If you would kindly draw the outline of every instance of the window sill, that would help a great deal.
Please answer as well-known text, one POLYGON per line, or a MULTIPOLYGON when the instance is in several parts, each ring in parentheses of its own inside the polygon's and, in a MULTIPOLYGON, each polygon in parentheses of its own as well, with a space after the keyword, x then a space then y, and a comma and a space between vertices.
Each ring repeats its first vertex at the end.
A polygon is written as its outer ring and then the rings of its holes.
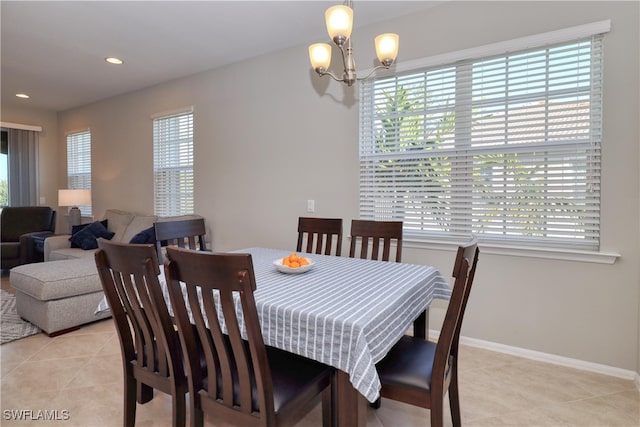
MULTIPOLYGON (((612 265, 622 255, 612 252, 595 252, 575 250, 550 248, 545 248, 511 245, 501 245, 493 243, 488 243, 480 241, 479 245, 484 254, 500 255, 525 257, 591 263, 607 264, 612 265)), ((448 250, 452 251, 456 249, 458 242, 449 242, 420 239, 415 237, 407 236, 403 240, 403 245, 406 247, 435 250, 448 250)))

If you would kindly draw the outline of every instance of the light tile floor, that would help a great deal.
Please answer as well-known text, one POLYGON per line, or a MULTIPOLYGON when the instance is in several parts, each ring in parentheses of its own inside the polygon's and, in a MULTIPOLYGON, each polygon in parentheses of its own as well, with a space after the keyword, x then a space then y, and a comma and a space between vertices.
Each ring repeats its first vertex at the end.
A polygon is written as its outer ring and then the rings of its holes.
MULTIPOLYGON (((112 320, 108 319, 83 327, 79 330, 54 338, 39 334, 0 346, 1 426, 105 426, 122 426, 122 372, 118 339, 112 320), (56 421, 10 420, 11 410, 31 410, 34 418, 40 410, 57 411, 58 418, 69 418, 56 421)), ((463 426, 623 426, 640 427, 640 394, 631 381, 530 360, 463 345, 460 357, 460 383, 463 426)), ((429 425, 429 411, 384 399, 381 409, 368 409, 368 427, 413 427, 429 425)), ((160 392, 152 402, 137 407, 137 426, 169 426, 171 417, 170 399, 160 392)), ((297 425, 302 427, 322 425, 319 405, 297 425)), ((223 426, 207 419, 207 426, 223 426)), ((451 426, 448 413, 445 425, 451 426)))

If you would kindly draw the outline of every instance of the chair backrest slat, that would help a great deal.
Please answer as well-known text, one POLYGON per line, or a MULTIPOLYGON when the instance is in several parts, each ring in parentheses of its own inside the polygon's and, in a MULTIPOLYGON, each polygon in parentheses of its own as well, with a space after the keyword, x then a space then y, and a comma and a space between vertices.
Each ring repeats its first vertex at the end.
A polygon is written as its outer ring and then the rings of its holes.
POLYGON ((401 262, 402 252, 402 229, 403 225, 402 221, 382 221, 360 220, 352 220, 351 228, 350 257, 357 257, 365 259, 388 261, 390 260, 392 244, 395 244, 396 250, 394 261, 401 262), (368 251, 371 242, 371 252, 368 251))
POLYGON ((321 218, 299 217, 298 222, 298 237, 296 250, 299 252, 305 250, 303 252, 330 255, 333 253, 338 256, 341 256, 342 236, 342 218, 321 218), (335 247, 334 244, 334 236, 335 238, 335 247))
POLYGON ((128 305, 131 309, 131 314, 130 318, 136 337, 140 338, 140 342, 146 351, 138 351, 138 360, 139 366, 147 366, 154 371, 158 370, 158 366, 155 362, 160 358, 167 360, 159 354, 163 353, 161 346, 154 345, 156 333, 156 328, 152 318, 151 310, 147 310, 142 307, 150 307, 149 298, 146 298, 148 291, 144 285, 144 280, 138 275, 133 281, 128 274, 114 272, 117 276, 117 281, 121 283, 118 289, 121 289, 121 299, 124 298, 128 301, 128 305))

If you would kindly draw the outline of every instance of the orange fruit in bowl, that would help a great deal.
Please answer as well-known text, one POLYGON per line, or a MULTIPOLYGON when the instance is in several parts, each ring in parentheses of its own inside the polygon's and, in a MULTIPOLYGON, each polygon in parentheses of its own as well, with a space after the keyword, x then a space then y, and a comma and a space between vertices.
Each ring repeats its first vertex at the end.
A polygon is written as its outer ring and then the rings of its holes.
POLYGON ((309 264, 309 260, 303 257, 296 254, 296 253, 292 253, 287 256, 282 258, 282 265, 295 269, 309 264))

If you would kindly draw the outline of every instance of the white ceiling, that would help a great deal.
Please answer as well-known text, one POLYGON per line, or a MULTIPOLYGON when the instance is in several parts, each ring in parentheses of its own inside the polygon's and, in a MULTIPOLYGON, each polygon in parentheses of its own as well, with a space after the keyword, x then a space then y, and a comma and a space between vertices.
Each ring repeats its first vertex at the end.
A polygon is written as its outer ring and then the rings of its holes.
MULTIPOLYGON (((0 5, 1 23, 1 88, 3 105, 19 103, 36 108, 60 111, 264 54, 290 47, 328 39, 324 25, 324 9, 342 1, 41 1, 2 1, 0 5), (108 55, 124 59, 124 66, 109 65, 104 60, 108 55), (23 101, 14 96, 21 91, 32 97, 23 101)), ((440 1, 354 1, 354 27, 358 27, 431 7, 440 1)))

